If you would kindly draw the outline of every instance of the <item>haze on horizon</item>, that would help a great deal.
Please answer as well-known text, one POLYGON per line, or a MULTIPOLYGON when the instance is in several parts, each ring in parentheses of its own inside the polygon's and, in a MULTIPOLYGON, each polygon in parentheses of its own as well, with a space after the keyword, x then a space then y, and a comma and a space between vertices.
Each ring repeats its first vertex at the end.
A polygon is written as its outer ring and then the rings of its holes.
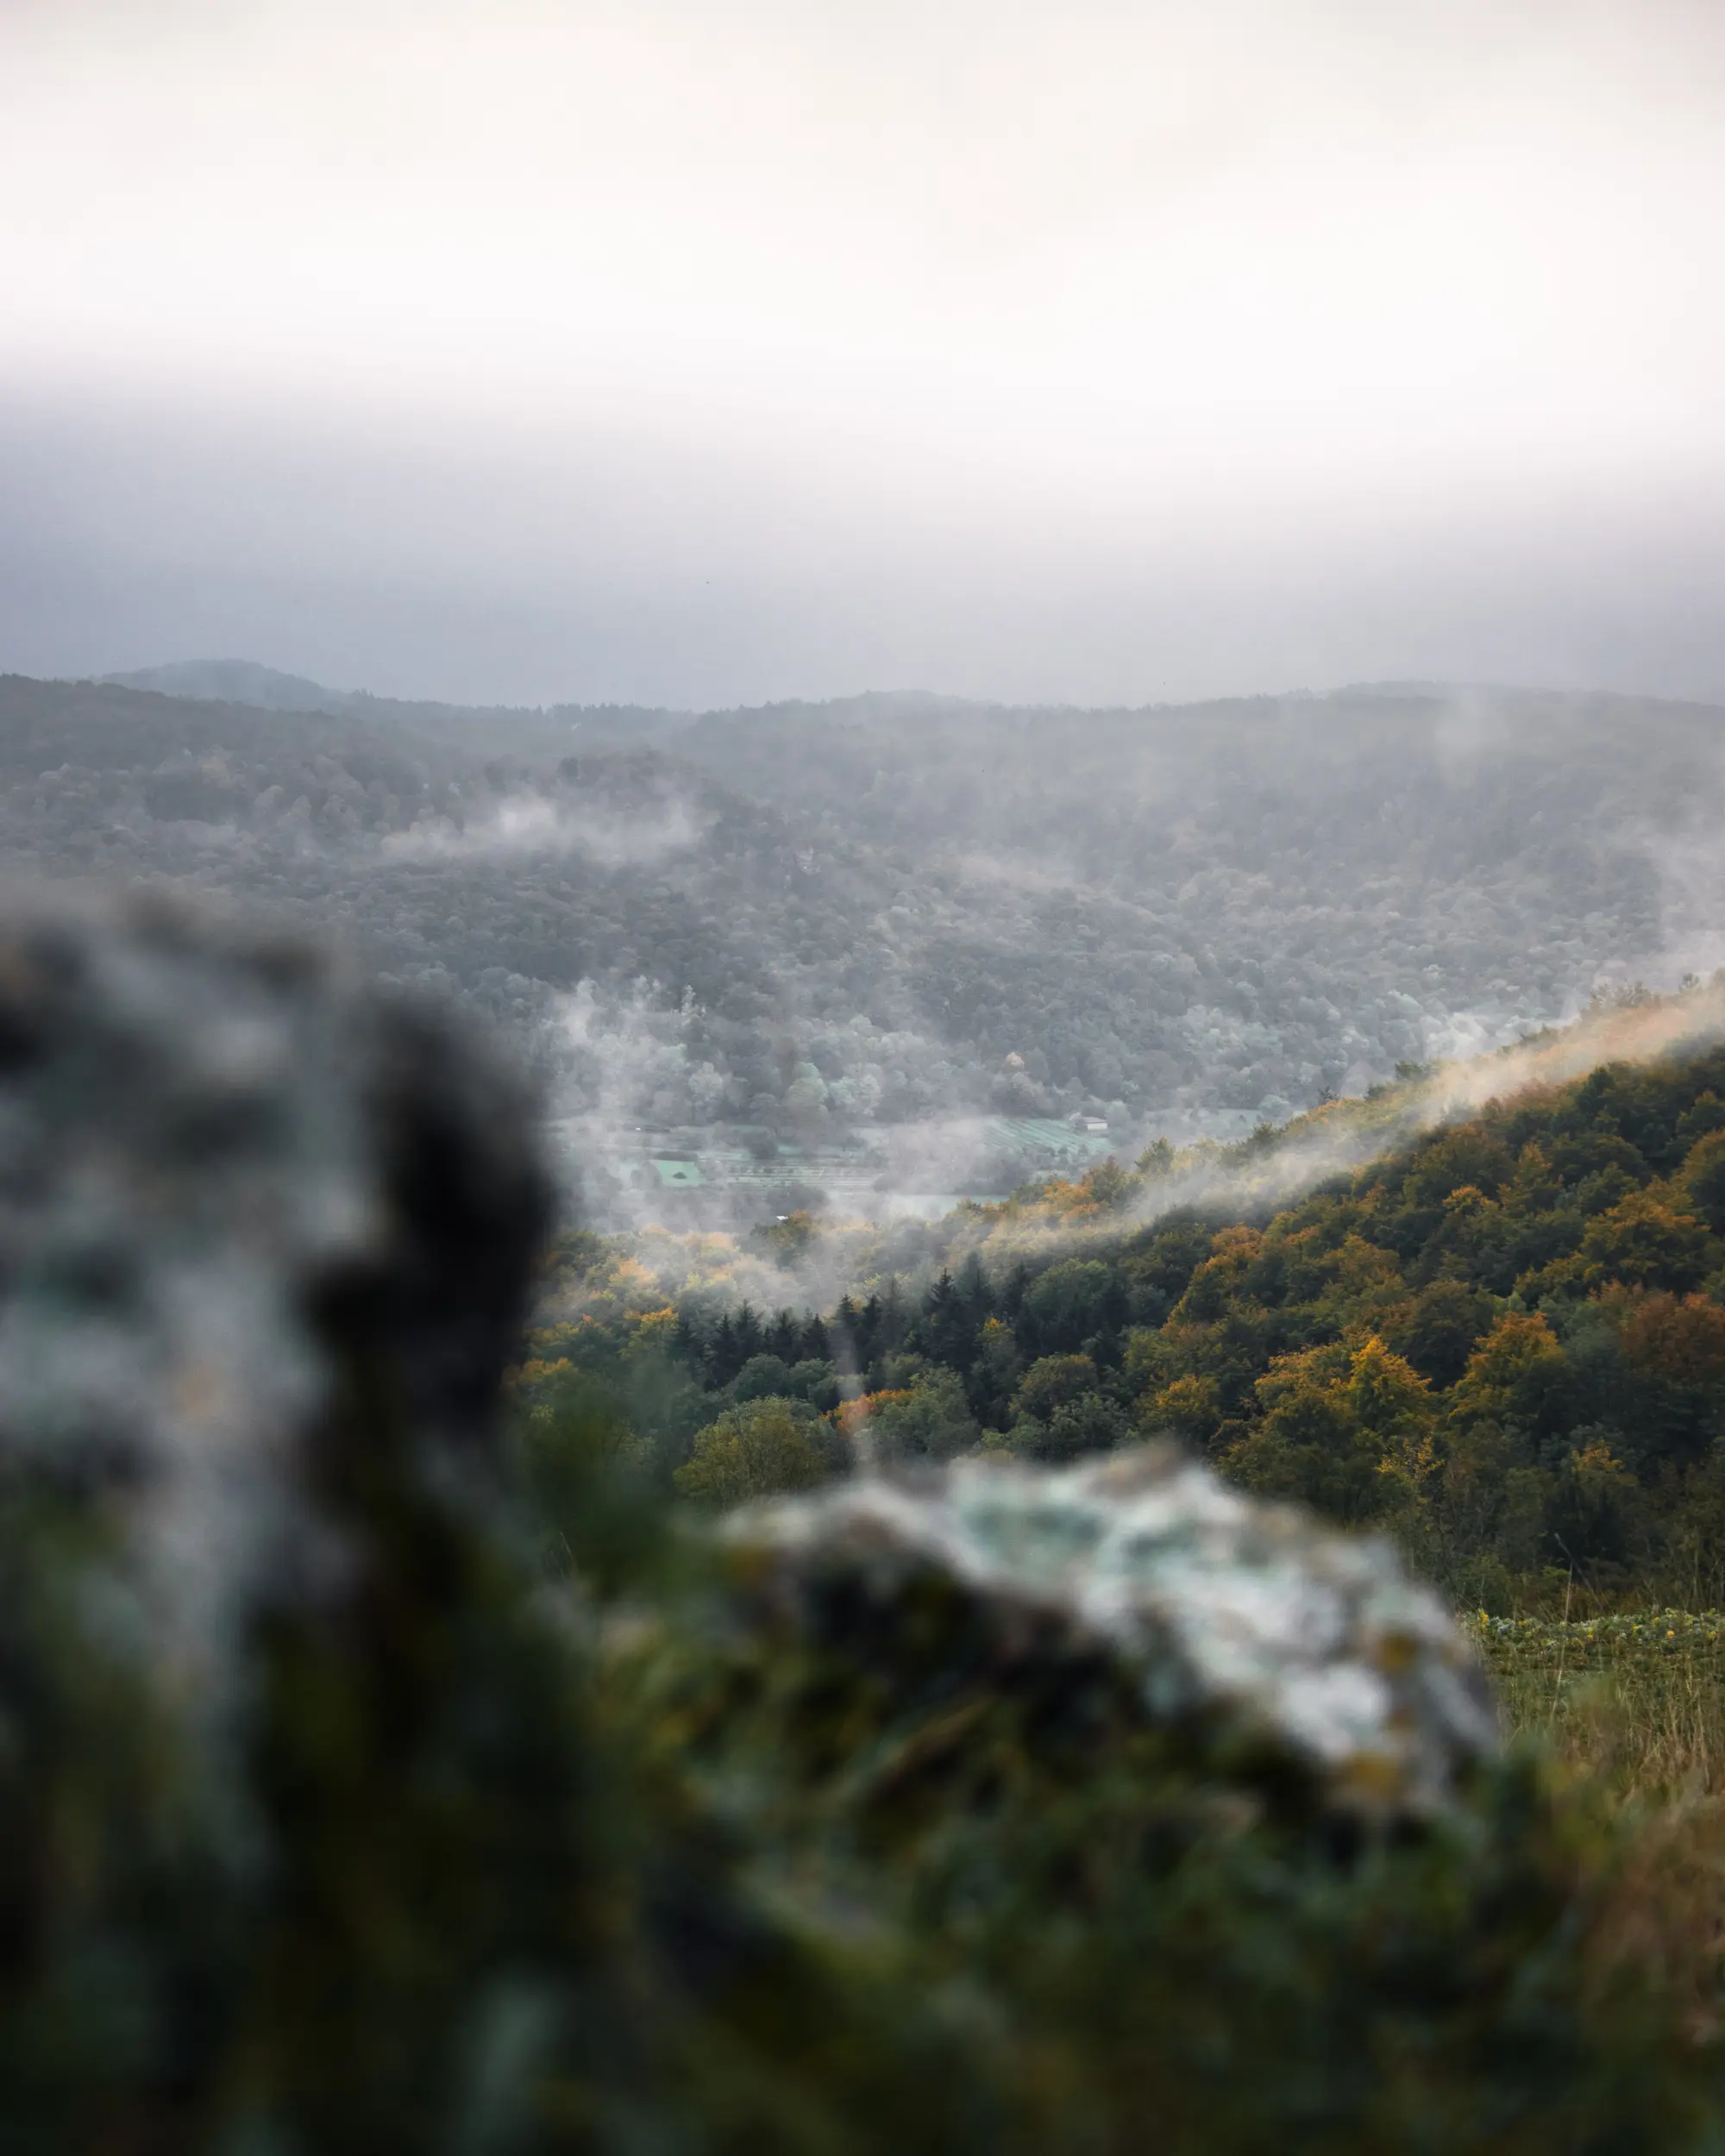
POLYGON ((228 652, 380 693, 710 705, 908 685, 1013 699, 1133 702, 1410 675, 1725 695, 1725 296, 1710 268, 1725 175, 1725 12, 1684 0, 1171 0, 698 6, 691 0, 0 1, 0 670, 78 674, 228 652))

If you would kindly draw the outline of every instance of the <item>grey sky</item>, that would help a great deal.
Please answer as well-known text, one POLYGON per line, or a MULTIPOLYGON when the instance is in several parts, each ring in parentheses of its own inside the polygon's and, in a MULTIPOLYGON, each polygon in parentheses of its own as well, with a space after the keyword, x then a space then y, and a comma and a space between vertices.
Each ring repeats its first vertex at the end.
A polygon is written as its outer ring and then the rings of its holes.
POLYGON ((1725 197, 1725 9, 1667 0, 1180 0, 774 4, 772 0, 0 0, 0 662, 32 672, 91 670, 235 651, 348 685, 450 695, 719 702, 914 683, 980 694, 1135 699, 1414 674, 1725 693, 1725 310, 1714 235, 1725 197))

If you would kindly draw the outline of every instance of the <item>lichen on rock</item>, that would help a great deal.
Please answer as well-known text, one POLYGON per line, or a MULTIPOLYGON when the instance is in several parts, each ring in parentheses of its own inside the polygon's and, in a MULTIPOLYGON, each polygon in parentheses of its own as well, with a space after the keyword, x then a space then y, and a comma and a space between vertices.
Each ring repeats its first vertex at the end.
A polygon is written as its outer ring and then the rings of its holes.
POLYGON ((1328 1802, 1377 1813, 1427 1814, 1450 1799, 1461 1772, 1496 1749, 1497 1724, 1477 1651, 1387 1540, 1342 1535, 1293 1507, 1264 1506, 1228 1488, 1203 1465, 1165 1444, 1058 1472, 973 1458, 919 1482, 863 1479, 812 1497, 749 1509, 727 1524, 728 1541, 759 1559, 758 1586, 787 1612, 846 1577, 884 1610, 904 1595, 912 1572, 934 1567, 1007 1629, 1032 1612, 1068 1631, 1076 1656, 1101 1645, 1127 1670, 1150 1717, 1268 1741, 1313 1771, 1328 1802))

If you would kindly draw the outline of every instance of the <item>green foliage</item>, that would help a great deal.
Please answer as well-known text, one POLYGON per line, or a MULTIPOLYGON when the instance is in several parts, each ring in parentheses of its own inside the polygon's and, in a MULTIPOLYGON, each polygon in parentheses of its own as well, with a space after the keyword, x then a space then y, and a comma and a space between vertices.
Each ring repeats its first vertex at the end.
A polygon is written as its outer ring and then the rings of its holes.
POLYGON ((775 1263, 789 1270, 807 1254, 817 1236, 815 1219, 806 1209, 798 1208, 783 1218, 757 1228, 750 1239, 775 1263))
MULTIPOLYGON (((1715 1234, 1725 1234, 1725 1127, 1716 1125, 1697 1139, 1685 1159, 1682 1177, 1682 1185, 1693 1207, 1715 1234)), ((1725 1108, 1710 1095, 1707 1097, 1709 1106, 1725 1115, 1725 1108)))
POLYGON ((1057 1263, 1039 1274, 1026 1291, 1022 1307, 1023 1320, 1044 1355, 1076 1354, 1118 1329, 1124 1316, 1124 1300, 1116 1269, 1099 1259, 1074 1258, 1057 1263))
POLYGON ((866 1423, 872 1457, 878 1466, 942 1463, 971 1449, 978 1440, 978 1428, 970 1413, 962 1382, 951 1370, 932 1369, 919 1373, 908 1388, 881 1395, 873 1403, 866 1423))
POLYGON ((1490 1298, 1463 1280, 1440 1276, 1388 1317, 1384 1333, 1389 1344, 1423 1376, 1440 1388, 1452 1385, 1464 1372, 1475 1345, 1490 1328, 1495 1311, 1490 1298))
POLYGON ((832 1469, 812 1435, 808 1420, 791 1400, 767 1397, 732 1408, 696 1434, 688 1459, 673 1477, 681 1494, 709 1507, 727 1507, 758 1498, 806 1489, 826 1479, 832 1469))
POLYGON ((1285 1209, 1234 1222, 1182 1211, 1134 1226, 1133 1204, 1159 1201, 1171 1169, 1158 1157, 1132 1173, 1136 1200, 1062 1183, 946 1224, 944 1269, 916 1296, 892 1277, 822 1320, 734 1311, 718 1321, 692 1299, 653 1316, 656 1282, 613 1254, 577 1326, 548 1336, 538 1351, 623 1374, 650 1332, 674 1416, 639 1415, 669 1474, 697 1427, 749 1397, 770 1393, 835 1418, 844 1369, 875 1400, 879 1458, 935 1459, 975 1444, 1051 1462, 1113 1448, 1133 1435, 1175 1430, 1251 1488, 1389 1528, 1464 1601, 1532 1608, 1549 1596, 1548 1574, 1630 1600, 1694 1595, 1723 1563, 1696 1524, 1725 1518, 1725 1250, 1709 1210, 1725 1182, 1725 1050, 1662 1063, 1607 1066, 1567 1085, 1535 1091, 1416 1139, 1285 1209), (1355 1369, 1369 1350, 1377 1390, 1355 1369))
POLYGON ((633 1430, 613 1393, 564 1363, 530 1388, 517 1386, 505 1429, 515 1477, 524 1501, 524 1520, 539 1564, 549 1576, 566 1580, 579 1576, 607 1593, 646 1572, 662 1553, 665 1519, 651 1471, 651 1449, 633 1430))
POLYGON ((1427 1382, 1373 1336, 1352 1353, 1339 1343, 1278 1358, 1257 1388, 1264 1413, 1251 1435, 1238 1441, 1222 1458, 1227 1472, 1261 1495, 1314 1501, 1327 1517, 1358 1525, 1419 1500, 1434 1468, 1432 1438, 1434 1418, 1427 1382))
POLYGON ((1041 1357, 1026 1373, 1018 1389, 1017 1405, 1023 1413, 1044 1418, 1058 1407, 1096 1388, 1097 1375, 1095 1364, 1088 1355, 1070 1354, 1041 1357))

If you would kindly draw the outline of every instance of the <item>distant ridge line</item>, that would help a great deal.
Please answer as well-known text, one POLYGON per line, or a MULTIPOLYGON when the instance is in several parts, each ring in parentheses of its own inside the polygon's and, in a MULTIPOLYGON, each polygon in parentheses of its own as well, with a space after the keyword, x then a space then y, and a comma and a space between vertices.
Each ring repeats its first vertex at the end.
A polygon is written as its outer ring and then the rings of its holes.
POLYGON ((1522 703, 1598 711, 1625 704, 1725 717, 1725 701, 1652 696, 1618 688, 1564 689, 1530 684, 1395 679, 1140 704, 1079 704, 1052 699, 1019 702, 961 696, 929 689, 874 689, 824 699, 795 697, 699 709, 620 703, 470 704, 344 690, 251 660, 229 658, 180 661, 91 676, 101 685, 200 701, 230 703, 267 711, 456 718, 498 717, 579 726, 590 720, 650 734, 749 720, 837 724, 920 716, 1120 719, 1175 714, 1243 715, 1356 708, 1372 703, 1522 703))

